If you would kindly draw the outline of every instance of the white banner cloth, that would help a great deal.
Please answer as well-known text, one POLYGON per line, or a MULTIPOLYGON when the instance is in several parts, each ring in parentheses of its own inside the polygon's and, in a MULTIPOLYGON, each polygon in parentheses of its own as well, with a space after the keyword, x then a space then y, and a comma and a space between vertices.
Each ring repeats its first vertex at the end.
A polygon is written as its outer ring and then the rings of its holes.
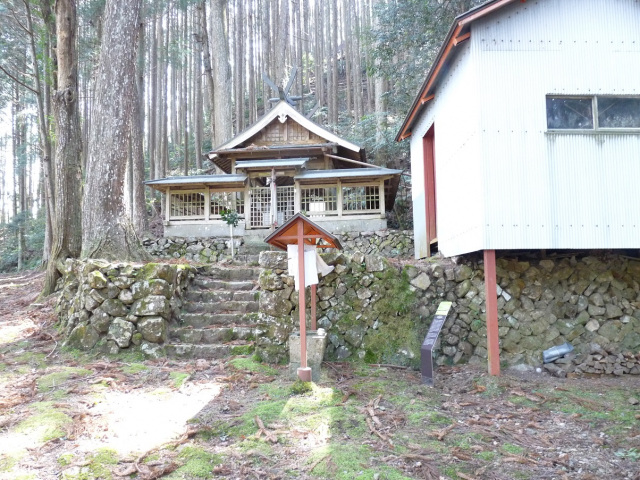
MULTIPOLYGON (((319 283, 318 273, 324 276, 333 271, 334 267, 328 265, 320 258, 314 245, 304 245, 305 277, 305 287, 319 283)), ((289 275, 293 276, 295 281, 295 290, 299 291, 298 245, 287 245, 288 269, 289 275)))

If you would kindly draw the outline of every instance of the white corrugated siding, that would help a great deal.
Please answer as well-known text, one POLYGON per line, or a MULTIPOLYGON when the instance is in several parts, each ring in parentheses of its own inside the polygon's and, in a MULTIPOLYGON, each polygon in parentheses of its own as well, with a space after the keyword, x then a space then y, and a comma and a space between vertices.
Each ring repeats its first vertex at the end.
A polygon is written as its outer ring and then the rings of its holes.
POLYGON ((447 255, 454 255, 461 251, 472 251, 482 248, 483 203, 482 184, 478 179, 482 174, 480 158, 479 115, 478 87, 469 43, 460 46, 460 52, 438 89, 436 96, 414 127, 411 139, 412 183, 415 247, 417 259, 426 255, 426 242, 423 146, 423 138, 435 120, 435 157, 436 179, 437 233, 440 251, 447 255))
POLYGON ((514 4, 500 13, 473 24, 471 42, 482 98, 481 123, 484 166, 485 225, 484 248, 501 249, 542 248, 640 248, 640 134, 555 134, 546 132, 546 94, 623 94, 640 95, 640 2, 636 0, 539 0, 514 4))

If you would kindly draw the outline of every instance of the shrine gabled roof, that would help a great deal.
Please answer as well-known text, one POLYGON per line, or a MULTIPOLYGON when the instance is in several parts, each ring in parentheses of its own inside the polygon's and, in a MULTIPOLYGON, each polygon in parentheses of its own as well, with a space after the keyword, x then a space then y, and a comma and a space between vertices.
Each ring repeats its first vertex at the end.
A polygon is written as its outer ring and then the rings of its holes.
POLYGON ((316 123, 306 117, 291 106, 285 101, 280 101, 260 119, 255 123, 229 141, 219 146, 207 154, 211 160, 219 151, 234 149, 254 136, 277 118, 284 123, 288 117, 296 122, 306 129, 331 143, 335 143, 342 147, 355 152, 361 152, 362 148, 338 136, 316 123))
POLYGON ((236 162, 236 169, 268 169, 282 167, 302 167, 310 158, 288 158, 286 159, 253 160, 245 161, 240 161, 236 162))

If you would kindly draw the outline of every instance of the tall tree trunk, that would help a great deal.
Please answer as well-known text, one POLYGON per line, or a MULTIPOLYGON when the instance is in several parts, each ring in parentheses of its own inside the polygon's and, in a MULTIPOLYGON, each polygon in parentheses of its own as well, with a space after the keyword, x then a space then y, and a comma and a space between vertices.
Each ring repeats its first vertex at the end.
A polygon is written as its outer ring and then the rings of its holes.
POLYGON ((143 236, 149 229, 148 218, 146 207, 144 179, 145 181, 144 136, 144 126, 145 122, 144 107, 144 90, 145 52, 145 25, 141 21, 138 26, 138 55, 136 67, 136 91, 137 97, 134 102, 132 113, 131 167, 132 209, 133 225, 136 232, 139 237, 143 236))
POLYGON ((48 295, 54 291, 62 262, 69 257, 77 257, 81 254, 82 240, 82 214, 81 210, 82 194, 82 138, 79 119, 78 101, 79 97, 78 86, 78 65, 76 47, 77 22, 75 0, 56 0, 57 62, 57 82, 58 88, 53 95, 53 108, 55 120, 56 144, 55 166, 53 231, 51 252, 47 266, 43 295, 48 295))
POLYGON ((211 10, 212 42, 214 57, 215 67, 214 71, 216 88, 214 94, 215 141, 213 145, 218 146, 229 140, 232 136, 232 124, 230 112, 232 111, 231 96, 231 78, 229 60, 228 36, 226 28, 227 0, 211 0, 211 10))
POLYGON ((135 71, 137 42, 135 41, 139 19, 141 0, 107 1, 105 10, 98 69, 95 106, 96 114, 91 129, 86 181, 83 208, 83 240, 82 257, 87 258, 102 258, 121 261, 142 260, 149 257, 140 244, 124 205, 124 180, 127 154, 132 130, 132 112, 137 101, 135 71))
POLYGON ((206 11, 206 0, 204 0, 199 4, 198 8, 200 12, 200 33, 202 57, 205 78, 207 85, 207 93, 211 130, 211 138, 212 146, 215 146, 215 120, 214 109, 215 87, 213 75, 213 69, 211 61, 210 47, 206 11))

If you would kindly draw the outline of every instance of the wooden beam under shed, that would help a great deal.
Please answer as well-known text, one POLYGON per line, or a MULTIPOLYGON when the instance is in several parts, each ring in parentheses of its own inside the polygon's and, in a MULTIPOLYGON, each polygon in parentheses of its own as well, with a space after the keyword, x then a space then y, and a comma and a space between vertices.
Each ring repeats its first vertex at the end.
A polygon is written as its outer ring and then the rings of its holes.
POLYGON ((484 266, 485 288, 486 321, 487 329, 487 340, 488 364, 489 374, 497 376, 500 375, 499 341, 498 322, 497 293, 496 261, 495 250, 484 250, 484 266))

